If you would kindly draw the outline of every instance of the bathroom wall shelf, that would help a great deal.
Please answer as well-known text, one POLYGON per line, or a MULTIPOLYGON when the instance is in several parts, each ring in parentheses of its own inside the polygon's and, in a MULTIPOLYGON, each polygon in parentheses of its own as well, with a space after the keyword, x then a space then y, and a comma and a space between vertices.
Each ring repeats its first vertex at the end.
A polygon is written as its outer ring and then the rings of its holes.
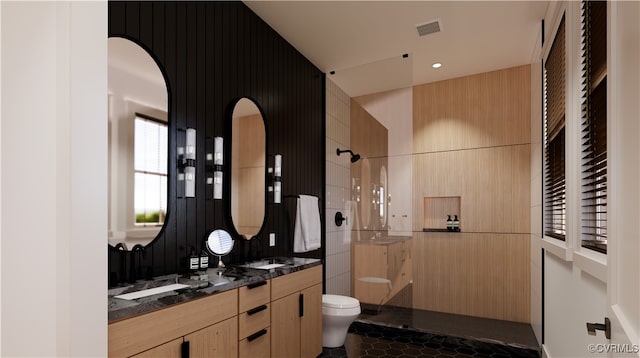
POLYGON ((447 230, 445 227, 444 229, 440 228, 423 228, 422 232, 428 232, 447 233, 460 233, 463 231, 455 231, 447 230))
POLYGON ((443 196, 441 197, 424 197, 423 216, 423 232, 461 232, 459 231, 449 231, 446 229, 447 215, 451 215, 452 220, 454 215, 458 215, 459 220, 461 217, 461 196, 443 196))

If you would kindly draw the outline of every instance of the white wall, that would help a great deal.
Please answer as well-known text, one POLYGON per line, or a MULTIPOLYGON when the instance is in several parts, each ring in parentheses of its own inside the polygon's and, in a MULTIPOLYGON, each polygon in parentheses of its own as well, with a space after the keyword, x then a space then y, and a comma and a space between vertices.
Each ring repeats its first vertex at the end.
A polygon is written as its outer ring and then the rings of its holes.
MULTIPOLYGON (((640 213, 640 166, 638 162, 640 125, 638 124, 640 87, 640 5, 636 2, 609 2, 608 35, 608 143, 608 252, 606 256, 580 248, 578 214, 568 218, 567 242, 559 244, 550 239, 540 241, 545 250, 544 265, 544 353, 550 357, 574 357, 599 356, 588 350, 588 344, 623 343, 640 345, 639 329, 640 325, 640 264, 638 260, 640 253, 640 224, 638 220, 640 213), (603 322, 606 315, 612 319, 612 341, 605 340, 603 332, 598 332, 596 337, 587 335, 585 322, 603 322)), ((580 102, 576 98, 579 86, 579 2, 553 3, 545 18, 545 24, 556 24, 564 9, 567 15, 568 92, 567 109, 568 156, 571 164, 567 166, 568 199, 567 210, 579 210, 579 202, 571 199, 579 182, 579 158, 576 138, 580 134, 569 125, 579 113, 580 102)), ((554 28, 548 25, 545 38, 552 39, 554 28)), ((635 354, 622 353, 611 356, 639 356, 635 354)))
POLYGON ((608 251, 608 285, 609 316, 612 322, 612 343, 628 343, 640 345, 640 255, 640 187, 640 119, 640 19, 640 3, 636 1, 630 2, 609 2, 608 9, 610 14, 609 31, 611 37, 610 44, 608 83, 613 83, 608 94, 608 118, 607 149, 610 154, 608 164, 610 168, 608 202, 609 206, 608 225, 610 240, 608 251))
POLYGON ((326 220, 326 293, 351 296, 351 237, 350 226, 345 223, 341 226, 337 227, 334 220, 335 214, 339 211, 348 216, 350 215, 345 211, 346 202, 351 198, 350 167, 350 157, 344 154, 340 156, 336 156, 336 148, 345 149, 350 149, 350 97, 328 78, 326 84, 326 220))
POLYGON ((1 308, 2 331, 0 356, 105 356, 107 352, 107 253, 106 246, 107 190, 107 62, 107 2, 6 2, 1 3, 2 62, 1 119, 1 181, 0 194, 2 198, 0 243, 2 255, 0 259, 2 295, 1 308))
POLYGON ((606 307, 606 284, 583 271, 571 262, 566 261, 550 253, 546 253, 544 260, 544 279, 545 287, 544 298, 545 302, 544 323, 545 350, 550 357, 594 357, 599 356, 588 351, 589 344, 608 343, 601 330, 596 337, 587 335, 586 322, 603 322, 607 312, 606 307))
MULTIPOLYGON (((546 56, 555 36, 555 32, 564 11, 565 13, 566 42, 567 104, 566 110, 567 124, 567 163, 566 167, 567 185, 567 233, 565 242, 548 237, 538 242, 545 248, 543 268, 544 292, 542 297, 544 301, 544 353, 551 357, 579 357, 594 356, 588 349, 589 344, 607 343, 601 331, 596 337, 587 335, 586 322, 603 322, 607 312, 606 300, 607 284, 581 267, 573 258, 580 254, 580 225, 577 221, 581 217, 575 213, 580 210, 579 195, 579 164, 577 144, 579 135, 579 127, 572 118, 580 118, 579 95, 580 81, 578 49, 580 44, 580 3, 552 3, 545 18, 545 44, 541 56, 546 56)), ((533 126, 540 135, 542 131, 542 115, 532 118, 533 126)), ((534 158, 542 154, 532 151, 534 158)), ((532 255, 540 254, 532 251, 532 255)))

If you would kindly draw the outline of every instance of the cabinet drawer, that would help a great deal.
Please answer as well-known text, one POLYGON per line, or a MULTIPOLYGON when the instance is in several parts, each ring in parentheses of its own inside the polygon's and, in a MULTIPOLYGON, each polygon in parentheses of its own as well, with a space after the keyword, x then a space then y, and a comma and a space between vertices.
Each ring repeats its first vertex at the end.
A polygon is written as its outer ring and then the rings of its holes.
POLYGON ((261 282, 253 283, 243 287, 239 288, 239 312, 244 312, 248 310, 267 303, 270 301, 271 291, 271 284, 270 280, 262 281, 261 282))
POLYGON ((300 291, 306 288, 322 282, 322 265, 307 269, 306 269, 272 279, 272 284, 271 297, 272 301, 283 297, 295 292, 300 291))
POLYGON ((269 304, 264 304, 239 314, 239 339, 243 339, 250 335, 255 333, 271 325, 270 324, 271 311, 269 304))
POLYGON ((253 337, 249 337, 240 341, 239 344, 239 357, 255 358, 259 358, 263 357, 268 358, 271 354, 271 335, 270 328, 265 328, 264 331, 258 331, 253 337))

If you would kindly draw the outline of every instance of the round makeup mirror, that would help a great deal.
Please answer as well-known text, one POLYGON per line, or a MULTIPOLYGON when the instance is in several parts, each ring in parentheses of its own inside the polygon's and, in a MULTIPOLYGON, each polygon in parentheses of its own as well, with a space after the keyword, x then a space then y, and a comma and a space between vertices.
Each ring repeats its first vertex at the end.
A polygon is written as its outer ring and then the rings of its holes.
POLYGON ((227 255, 232 249, 234 245, 234 241, 230 235, 227 231, 218 229, 211 232, 208 237, 206 243, 208 250, 219 258, 218 263, 218 268, 224 268, 225 266, 222 260, 222 256, 227 255))

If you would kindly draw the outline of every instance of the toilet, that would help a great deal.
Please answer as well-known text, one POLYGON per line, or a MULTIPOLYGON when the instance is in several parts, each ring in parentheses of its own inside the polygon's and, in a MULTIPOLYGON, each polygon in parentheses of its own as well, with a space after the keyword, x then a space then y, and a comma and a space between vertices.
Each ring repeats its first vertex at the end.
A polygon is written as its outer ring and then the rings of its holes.
POLYGON ((323 294, 322 299, 323 327, 323 347, 332 348, 340 347, 344 344, 349 326, 357 317, 361 313, 360 302, 355 298, 344 296, 328 294, 323 294))

